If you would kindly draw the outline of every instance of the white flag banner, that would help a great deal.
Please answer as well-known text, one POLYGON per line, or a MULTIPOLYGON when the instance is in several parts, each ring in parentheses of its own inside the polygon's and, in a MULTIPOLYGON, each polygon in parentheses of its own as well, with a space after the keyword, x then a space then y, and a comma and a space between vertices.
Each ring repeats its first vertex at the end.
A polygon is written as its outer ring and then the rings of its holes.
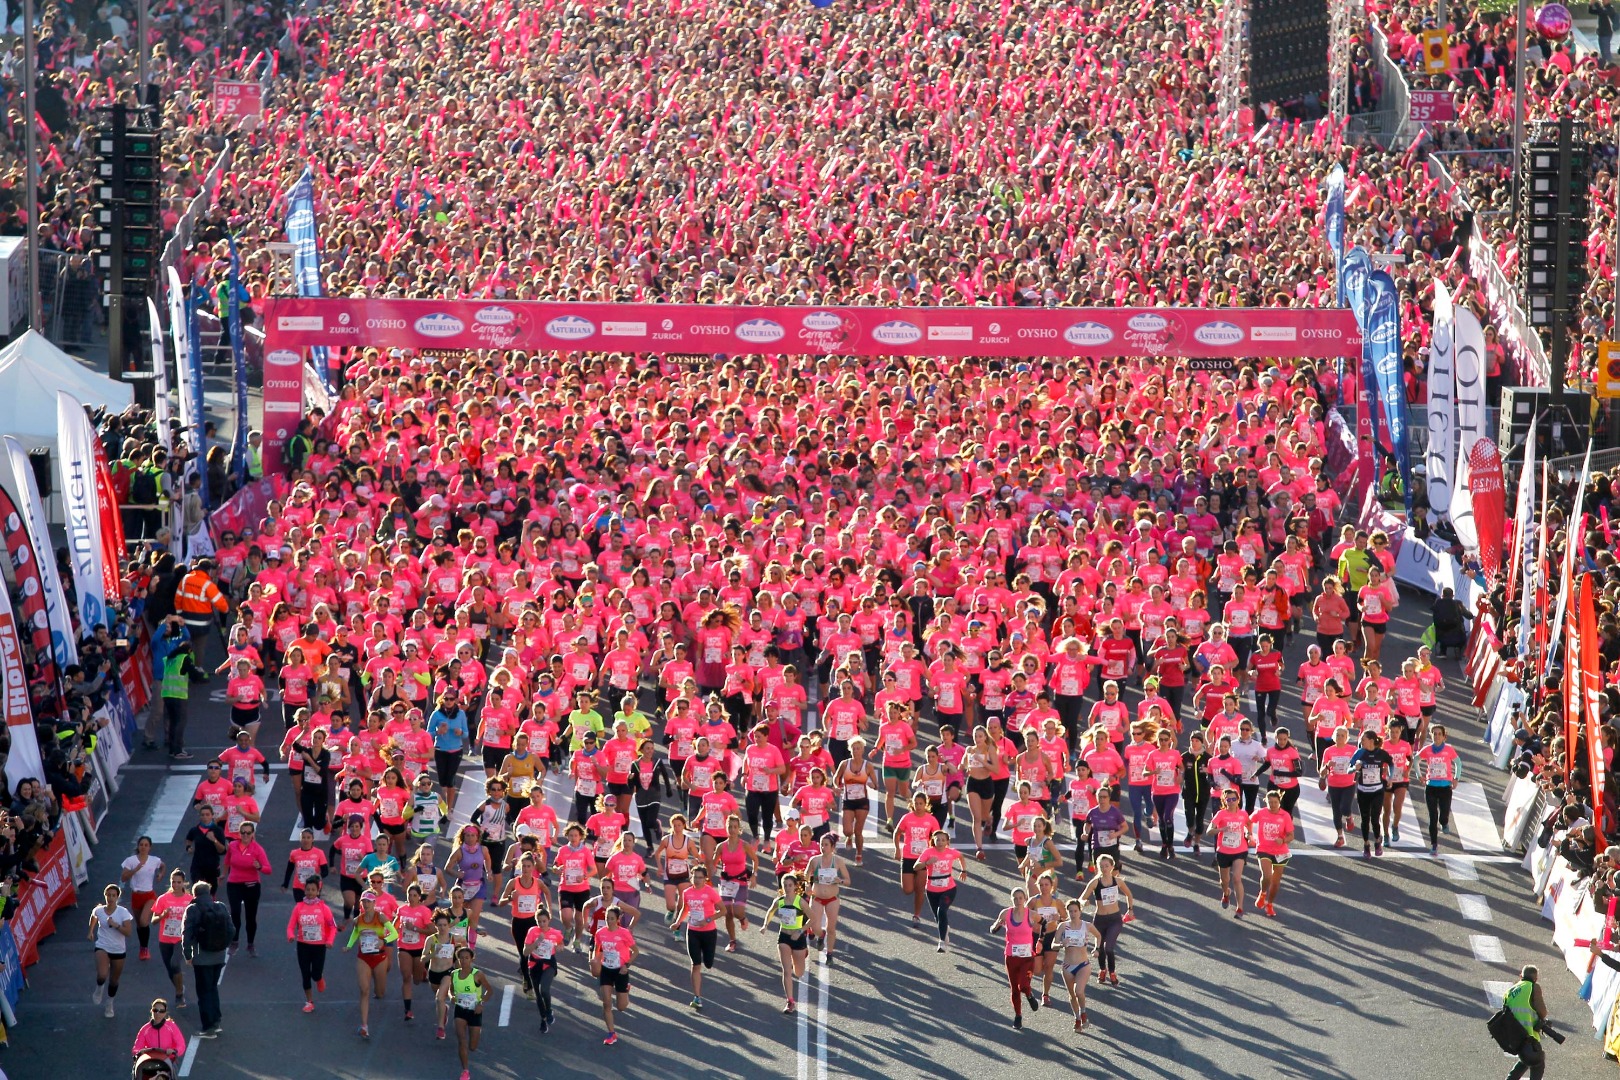
POLYGON ((87 629, 98 624, 109 625, 103 581, 101 524, 95 480, 94 432, 80 402, 65 391, 58 391, 58 472, 63 503, 68 546, 79 607, 80 625, 87 629))
POLYGON ((18 509, 34 552, 43 587, 46 613, 52 637, 52 651, 59 670, 79 661, 67 598, 58 570, 48 528, 48 523, 32 468, 25 449, 15 437, 8 435, 3 438, 11 470, 14 475, 18 509))
POLYGON ((1443 282, 1436 280, 1435 285, 1433 327, 1427 375, 1427 416, 1428 438, 1425 460, 1426 485, 1430 507, 1436 514, 1446 514, 1450 509, 1456 463, 1455 332, 1455 314, 1450 294, 1443 282))
MULTIPOLYGON (((1488 416, 1484 360, 1485 348, 1483 330, 1476 316, 1465 307, 1455 308, 1453 337, 1455 356, 1454 379, 1456 427, 1460 437, 1457 452, 1457 461, 1466 461, 1476 441, 1488 437, 1487 422, 1488 416)), ((1459 481, 1454 484, 1454 491, 1458 493, 1467 486, 1459 481)))
POLYGON ((1466 552, 1477 553, 1479 547, 1477 527, 1474 519, 1472 493, 1470 487, 1470 460, 1465 454, 1459 461, 1459 473, 1456 479, 1450 507, 1450 518, 1460 544, 1466 552))
POLYGON ((190 351, 194 343, 189 342, 184 292, 178 274, 171 266, 167 271, 167 283, 172 335, 178 379, 179 415, 183 432, 192 432, 196 420, 192 415, 192 404, 190 351))
POLYGON ((163 341, 163 332, 158 310, 152 298, 148 297, 149 330, 154 378, 154 414, 159 444, 166 450, 171 448, 169 427, 170 407, 168 396, 170 390, 163 341))

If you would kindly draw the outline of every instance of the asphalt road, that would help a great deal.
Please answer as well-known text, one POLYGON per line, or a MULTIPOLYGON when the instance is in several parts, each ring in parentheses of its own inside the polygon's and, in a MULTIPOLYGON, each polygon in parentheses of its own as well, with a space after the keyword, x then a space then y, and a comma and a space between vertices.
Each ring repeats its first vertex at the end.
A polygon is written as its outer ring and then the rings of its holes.
MULTIPOLYGON (((1014 882, 1011 851, 994 851, 959 893, 950 954, 935 953, 932 925, 913 928, 889 858, 872 854, 846 894, 839 955, 827 965, 812 956, 797 1015, 782 1015, 774 935, 749 934, 739 954, 723 954, 706 980, 702 1016, 689 1011, 685 951, 655 917, 647 928, 618 1045, 604 1048, 592 981, 581 958, 567 954, 555 988, 558 1025, 542 1037, 534 1007, 516 987, 515 955, 503 919, 486 916, 480 962, 495 982, 474 1077, 982 1077, 1014 1069, 1021 1076, 1408 1078, 1505 1076, 1510 1063, 1486 1037, 1487 983, 1509 983, 1522 963, 1541 964, 1549 1008, 1571 1039, 1549 1050, 1550 1077, 1612 1075, 1585 1023, 1588 1013, 1528 897, 1528 878, 1513 859, 1460 848, 1457 835, 1443 841, 1440 861, 1404 849, 1372 862, 1311 843, 1296 849, 1274 921, 1248 914, 1240 923, 1220 909, 1214 869, 1190 858, 1140 863, 1130 874, 1141 916, 1120 941, 1120 987, 1089 988, 1090 1029, 1076 1035, 1058 977, 1053 1004, 1013 1030, 999 941, 985 932, 1014 882)), ((427 1008, 403 1021, 396 975, 385 1001, 374 1003, 371 1040, 359 1039, 353 960, 334 952, 317 1012, 304 1016, 296 966, 283 932, 290 899, 275 886, 297 815, 284 781, 269 797, 260 834, 278 870, 261 909, 260 956, 233 956, 223 980, 224 1035, 200 1044, 187 1072, 207 1080, 456 1077, 454 1041, 436 1042, 427 1008)), ((158 752, 138 752, 108 819, 78 908, 64 911, 32 974, 2 1066, 12 1079, 125 1075, 129 1045, 151 998, 170 991, 159 961, 129 961, 113 1021, 90 1002, 94 971, 83 927, 94 896, 151 821, 167 783, 186 784, 158 752)), ((1485 762, 1478 718, 1454 688, 1439 711, 1499 823, 1501 778, 1485 762)), ((224 745, 224 706, 202 706, 193 710, 192 741, 197 749, 224 745)), ((1397 659, 1410 651, 1419 627, 1406 617, 1384 650, 1397 659)), ((157 848, 170 864, 184 863, 178 841, 157 848)), ((196 1032, 195 1006, 177 1014, 187 1034, 196 1032)))

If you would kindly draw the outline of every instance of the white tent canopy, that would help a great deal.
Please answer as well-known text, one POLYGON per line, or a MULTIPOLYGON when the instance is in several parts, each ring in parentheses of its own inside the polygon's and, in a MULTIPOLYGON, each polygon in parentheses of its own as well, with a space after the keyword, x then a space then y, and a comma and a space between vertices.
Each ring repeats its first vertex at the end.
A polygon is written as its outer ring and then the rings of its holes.
POLYGON ((54 451, 57 443, 56 393, 62 389, 90 408, 102 406, 119 413, 133 402, 133 387, 91 371, 31 329, 0 351, 0 434, 13 434, 28 451, 44 447, 54 451))

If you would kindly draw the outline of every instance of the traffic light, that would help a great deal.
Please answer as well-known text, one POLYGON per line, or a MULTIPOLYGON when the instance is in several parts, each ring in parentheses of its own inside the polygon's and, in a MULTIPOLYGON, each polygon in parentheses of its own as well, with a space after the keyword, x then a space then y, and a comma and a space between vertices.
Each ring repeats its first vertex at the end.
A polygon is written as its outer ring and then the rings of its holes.
POLYGON ((98 226, 99 267, 103 270, 104 303, 111 305, 114 297, 139 297, 152 294, 162 241, 161 209, 162 145, 155 107, 118 105, 102 108, 97 134, 98 226))

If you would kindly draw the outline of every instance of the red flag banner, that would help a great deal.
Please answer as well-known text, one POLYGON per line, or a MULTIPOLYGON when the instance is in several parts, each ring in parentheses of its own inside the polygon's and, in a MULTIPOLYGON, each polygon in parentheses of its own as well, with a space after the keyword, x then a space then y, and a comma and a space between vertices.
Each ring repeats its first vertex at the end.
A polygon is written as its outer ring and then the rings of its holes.
MULTIPOLYGON (((1601 672, 1600 641, 1596 622, 1593 575, 1589 573, 1582 575, 1579 599, 1579 677, 1586 732, 1589 769, 1592 786, 1593 819, 1602 829, 1605 771, 1602 741, 1596 736, 1601 726, 1600 705, 1603 695, 1601 672)), ((1573 665, 1566 664, 1566 668, 1573 669, 1573 665)), ((1572 752, 1574 744, 1568 744, 1572 752)))
POLYGON ((1496 445, 1489 439, 1478 439, 1469 452, 1469 485, 1482 565, 1489 582, 1494 586, 1501 572, 1505 526, 1505 492, 1501 458, 1496 445))
POLYGON ((23 887, 10 925, 24 968, 38 962, 38 944, 55 931, 54 916, 61 909, 76 903, 71 864, 66 848, 65 831, 59 829, 38 859, 39 871, 23 887))
MULTIPOLYGON (((109 604, 122 597, 122 569, 125 557, 125 540, 119 504, 115 496, 105 452, 98 438, 92 442, 95 455, 94 474, 97 497, 97 507, 101 524, 100 536, 102 555, 101 567, 103 587, 109 604)), ((91 628, 85 627, 83 631, 88 632, 91 628)))

